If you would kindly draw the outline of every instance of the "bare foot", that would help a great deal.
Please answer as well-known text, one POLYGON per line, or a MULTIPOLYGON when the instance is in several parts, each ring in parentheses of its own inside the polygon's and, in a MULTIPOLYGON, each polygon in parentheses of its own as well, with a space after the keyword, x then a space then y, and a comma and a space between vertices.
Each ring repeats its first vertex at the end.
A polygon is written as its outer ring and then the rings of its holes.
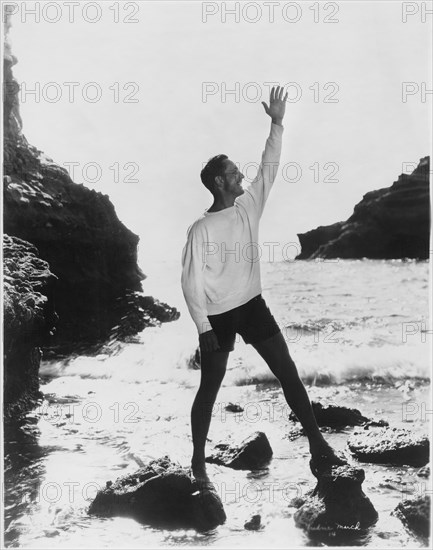
POLYGON ((203 463, 191 463, 191 473, 195 480, 205 482, 210 482, 210 480, 207 473, 205 464, 203 463))
POLYGON ((314 474, 321 470, 330 468, 331 466, 335 465, 339 466, 348 464, 347 462, 343 457, 339 456, 333 448, 325 441, 319 445, 314 447, 310 447, 311 457, 310 465, 312 470, 314 474))

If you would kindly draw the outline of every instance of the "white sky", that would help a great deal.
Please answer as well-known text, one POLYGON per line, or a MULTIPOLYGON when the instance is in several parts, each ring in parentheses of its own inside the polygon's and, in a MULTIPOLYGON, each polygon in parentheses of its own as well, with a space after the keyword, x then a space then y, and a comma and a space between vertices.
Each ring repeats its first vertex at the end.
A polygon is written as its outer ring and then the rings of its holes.
MULTIPOLYGON (((285 22, 282 11, 289 2, 276 2, 274 23, 269 22, 268 9, 262 4, 262 18, 252 24, 258 2, 237 22, 232 14, 222 21, 223 4, 206 3, 218 12, 202 22, 203 2, 132 2, 119 6, 121 21, 114 23, 113 1, 101 2, 102 10, 99 22, 86 22, 80 5, 73 23, 68 22, 68 7, 60 1, 59 22, 51 23, 23 13, 38 4, 42 16, 44 2, 16 2, 18 13, 12 18, 11 40, 13 53, 19 58, 13 72, 20 83, 29 89, 55 81, 62 96, 55 103, 22 95, 21 111, 26 138, 58 163, 79 162, 74 179, 109 195, 121 220, 141 237, 140 250, 144 272, 152 259, 179 259, 188 227, 213 201, 198 177, 203 162, 222 151, 242 167, 259 161, 270 123, 259 101, 268 99, 266 82, 298 83, 303 93, 299 101, 287 104, 281 165, 295 161, 302 169, 302 178, 295 184, 286 180, 295 175, 294 168, 278 175, 262 219, 260 240, 284 243, 297 240, 296 233, 348 218, 366 191, 391 185, 402 171, 402 163, 415 163, 430 152, 431 93, 422 98, 420 91, 402 102, 402 82, 414 82, 416 86, 431 89, 431 44, 432 18, 413 2, 406 8, 419 10, 402 21, 402 2, 345 2, 322 4, 314 12, 314 2, 298 2, 286 12, 286 18, 300 17, 296 23, 285 22), (135 89, 122 90, 124 83, 133 82, 139 87, 135 103, 113 102, 112 84, 120 83, 121 98, 135 89), (123 181, 129 171, 121 170, 121 182, 114 182, 112 166, 117 162, 122 166, 128 161, 138 165, 137 183, 123 181), (83 100, 82 90, 88 82, 96 82, 102 91, 102 99, 95 103, 83 100), (81 170, 88 162, 101 165, 101 181, 92 184, 81 170), (325 183, 324 163, 338 163, 337 183, 325 183), (329 81, 338 84, 337 103, 324 103, 323 98, 335 88, 322 89, 329 81), (202 87, 204 82, 215 82, 218 92, 202 102, 202 87), (66 82, 78 82, 75 100, 69 103, 66 82), (238 83, 241 95, 237 102, 233 94, 223 98, 223 85, 232 90, 238 83), (310 86, 319 82, 320 102, 314 102, 310 86), (320 182, 314 182, 311 167, 318 162, 320 182), (121 20, 129 14, 139 22, 127 24, 121 20), (242 92, 253 99, 257 89, 261 96, 255 101, 244 100, 242 92), (323 23, 326 15, 339 23, 323 23)), ((45 88, 45 98, 54 96, 55 87, 45 88)), ((57 15, 53 8, 45 9, 51 20, 57 15)), ((92 19, 97 12, 89 9, 87 16, 92 19)), ((236 6, 233 2, 225 2, 227 8, 236 6)))

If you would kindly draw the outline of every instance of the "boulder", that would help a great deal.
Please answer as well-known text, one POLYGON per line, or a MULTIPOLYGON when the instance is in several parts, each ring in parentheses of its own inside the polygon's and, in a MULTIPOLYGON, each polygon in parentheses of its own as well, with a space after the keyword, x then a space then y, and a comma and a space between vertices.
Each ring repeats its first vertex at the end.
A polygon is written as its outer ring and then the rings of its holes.
POLYGON ((364 462, 379 463, 389 463, 399 465, 405 464, 418 467, 423 466, 429 462, 429 439, 425 436, 414 435, 410 430, 395 428, 385 427, 378 429, 373 429, 361 431, 355 431, 348 439, 348 447, 357 459, 364 462))
POLYGON ((393 514, 401 520, 406 527, 416 535, 427 538, 430 532, 431 502, 429 495, 424 494, 424 495, 404 500, 397 505, 393 512, 393 514))
POLYGON ((233 403, 229 402, 225 407, 225 410, 229 412, 238 413, 240 413, 244 411, 243 407, 241 406, 237 403, 233 403))
POLYGON ((402 174, 392 186, 368 192, 354 208, 353 214, 344 222, 338 222, 329 226, 322 226, 302 234, 298 234, 302 252, 295 259, 338 258, 348 259, 359 258, 387 259, 404 258, 429 259, 430 216, 429 177, 430 157, 421 158, 418 165, 411 174, 402 174))
POLYGON ((106 517, 120 516, 132 518, 140 522, 160 528, 194 528, 200 531, 212 529, 225 522, 226 517, 221 500, 215 491, 208 487, 199 486, 197 482, 188 475, 188 471, 170 460, 168 456, 153 460, 132 474, 117 479, 114 483, 108 481, 106 488, 99 491, 89 508, 88 514, 106 517))
POLYGON ((48 263, 39 257, 37 249, 29 243, 19 238, 3 235, 4 294, 4 415, 7 420, 26 412, 35 405, 40 396, 39 387, 39 368, 42 355, 41 346, 48 341, 54 332, 57 321, 57 315, 54 309, 53 293, 57 278, 50 270, 48 263))
POLYGON ((313 538, 327 541, 339 539, 350 540, 365 535, 367 529, 376 522, 378 515, 373 505, 361 488, 365 477, 364 470, 346 465, 342 466, 333 466, 322 471, 317 474, 318 481, 315 489, 302 500, 297 499, 292 505, 300 506, 294 516, 295 524, 306 531, 313 538))
POLYGON ((259 514, 255 514, 257 515, 253 515, 244 525, 245 530, 260 530, 262 526, 261 523, 261 515, 259 514))
POLYGON ((226 443, 222 443, 215 445, 216 452, 206 458, 206 462, 221 465, 235 469, 245 469, 250 470, 264 468, 272 458, 273 452, 267 437, 264 432, 256 432, 237 445, 231 445, 226 443))
MULTIPOLYGON (((333 404, 327 404, 325 405, 319 402, 312 401, 312 407, 318 426, 326 426, 334 428, 339 428, 347 426, 358 426, 362 425, 370 420, 362 415, 359 410, 333 404)), ((296 416, 292 411, 289 416, 290 420, 298 421, 296 416)))
POLYGON ((428 478, 430 477, 430 467, 431 466, 427 465, 425 466, 424 466, 417 471, 417 474, 419 477, 428 478))

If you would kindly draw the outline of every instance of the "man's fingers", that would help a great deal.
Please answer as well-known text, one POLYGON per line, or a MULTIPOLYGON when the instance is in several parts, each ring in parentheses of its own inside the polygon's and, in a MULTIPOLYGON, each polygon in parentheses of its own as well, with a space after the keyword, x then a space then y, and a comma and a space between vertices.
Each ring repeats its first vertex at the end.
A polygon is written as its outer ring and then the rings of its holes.
POLYGON ((217 338, 215 333, 211 331, 209 331, 209 333, 202 337, 202 339, 200 345, 201 349, 206 352, 210 352, 215 351, 220 348, 220 346, 217 338))
MULTIPOLYGON (((288 96, 288 91, 284 97, 284 87, 282 86, 275 86, 277 87, 272 87, 270 94, 270 102, 276 101, 277 100, 286 101, 288 96)), ((264 102, 261 103, 265 106, 264 102)))
POLYGON ((269 108, 267 104, 266 103, 262 101, 263 102, 261 102, 264 108, 266 113, 268 113, 269 108))

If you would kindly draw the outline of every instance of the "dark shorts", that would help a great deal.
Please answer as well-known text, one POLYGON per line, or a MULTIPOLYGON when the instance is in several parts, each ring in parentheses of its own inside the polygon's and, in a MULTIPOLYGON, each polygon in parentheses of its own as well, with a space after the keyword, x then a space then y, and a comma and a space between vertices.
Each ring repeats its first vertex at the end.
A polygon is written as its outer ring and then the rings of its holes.
POLYGON ((208 315, 209 321, 217 337, 220 348, 219 351, 233 351, 237 333, 241 335, 246 344, 254 344, 271 337, 280 332, 280 329, 276 321, 261 294, 255 297, 246 303, 233 309, 218 315, 208 315))

